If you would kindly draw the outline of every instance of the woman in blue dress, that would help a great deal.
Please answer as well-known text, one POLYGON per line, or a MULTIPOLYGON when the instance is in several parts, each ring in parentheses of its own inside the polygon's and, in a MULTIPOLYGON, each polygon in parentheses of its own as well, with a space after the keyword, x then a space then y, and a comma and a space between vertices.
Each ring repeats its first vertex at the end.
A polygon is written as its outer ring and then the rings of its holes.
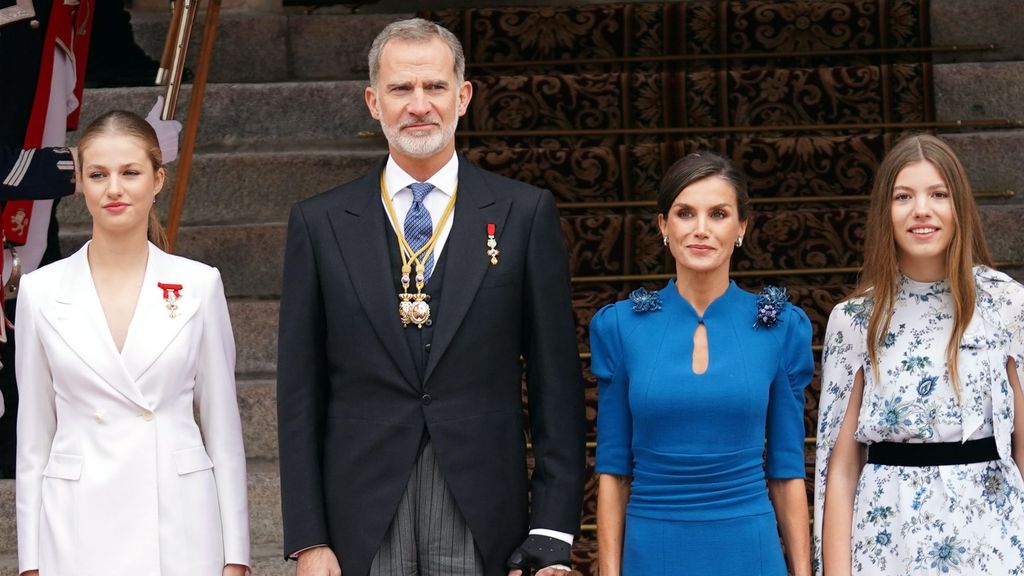
POLYGON ((635 291, 628 299, 602 308, 591 323, 592 369, 599 383, 597 470, 599 477, 597 518, 601 576, 700 575, 729 576, 786 576, 787 568, 778 536, 781 531, 792 575, 810 574, 809 520, 804 480, 803 392, 814 372, 809 321, 803 311, 787 302, 784 289, 770 288, 755 296, 729 280, 729 261, 735 247, 740 246, 748 224, 749 202, 745 177, 729 160, 704 152, 687 156, 671 166, 661 183, 658 200, 660 230, 676 265, 676 278, 658 292, 635 291))

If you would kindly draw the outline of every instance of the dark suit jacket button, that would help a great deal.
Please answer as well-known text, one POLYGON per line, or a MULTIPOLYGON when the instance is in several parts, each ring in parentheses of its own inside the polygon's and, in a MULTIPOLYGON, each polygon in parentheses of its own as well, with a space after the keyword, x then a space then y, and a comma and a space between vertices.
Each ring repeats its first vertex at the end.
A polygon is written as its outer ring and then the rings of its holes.
POLYGON ((429 405, 432 401, 432 397, 428 394, 424 394, 421 398, 421 401, 424 406, 429 405))
POLYGON ((429 353, 431 350, 431 345, 432 344, 428 343, 424 345, 425 352, 429 353))

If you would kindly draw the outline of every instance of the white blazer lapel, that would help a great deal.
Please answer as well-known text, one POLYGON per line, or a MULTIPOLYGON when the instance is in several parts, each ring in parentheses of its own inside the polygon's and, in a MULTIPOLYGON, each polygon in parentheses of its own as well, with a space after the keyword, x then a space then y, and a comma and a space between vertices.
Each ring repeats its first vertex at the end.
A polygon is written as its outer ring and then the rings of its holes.
POLYGON ((129 376, 136 382, 141 378, 196 313, 201 303, 198 292, 200 279, 185 276, 185 269, 175 265, 174 259, 151 244, 146 273, 133 318, 122 353, 123 362, 129 376), (164 297, 164 290, 160 287, 160 283, 181 285, 180 297, 175 303, 176 307, 173 318, 164 297))
POLYGON ((88 243, 67 259, 67 265, 60 282, 53 306, 42 306, 42 315, 75 354, 103 380, 118 392, 139 406, 149 410, 150 406, 126 371, 112 338, 93 281, 87 258, 88 243))

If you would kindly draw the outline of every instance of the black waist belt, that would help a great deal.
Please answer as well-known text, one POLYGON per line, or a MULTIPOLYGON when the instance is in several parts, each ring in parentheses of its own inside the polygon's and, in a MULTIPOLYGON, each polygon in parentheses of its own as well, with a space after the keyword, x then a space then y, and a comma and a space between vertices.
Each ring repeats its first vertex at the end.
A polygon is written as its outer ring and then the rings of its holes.
POLYGON ((963 443, 957 442, 923 443, 883 442, 869 444, 867 463, 872 464, 916 467, 931 466, 942 466, 992 461, 1000 459, 994 437, 988 437, 963 443))

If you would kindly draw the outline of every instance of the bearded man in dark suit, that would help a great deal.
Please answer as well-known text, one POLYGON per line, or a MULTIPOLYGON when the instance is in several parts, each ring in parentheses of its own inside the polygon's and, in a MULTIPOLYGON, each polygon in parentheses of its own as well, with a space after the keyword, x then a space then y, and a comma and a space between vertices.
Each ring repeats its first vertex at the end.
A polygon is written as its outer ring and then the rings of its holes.
POLYGON ((455 152, 454 131, 472 96, 472 85, 464 79, 464 57, 458 39, 436 24, 417 19, 393 23, 376 38, 369 55, 370 83, 364 94, 370 114, 382 124, 390 154, 363 177, 296 204, 289 222, 281 307, 278 376, 279 436, 286 556, 298 559, 297 575, 366 575, 497 576, 536 569, 541 576, 565 574, 580 515, 585 455, 583 389, 572 319, 567 259, 553 197, 547 192, 479 169, 455 152), (521 387, 524 370, 528 389, 530 438, 535 458, 534 474, 528 478, 521 387))

